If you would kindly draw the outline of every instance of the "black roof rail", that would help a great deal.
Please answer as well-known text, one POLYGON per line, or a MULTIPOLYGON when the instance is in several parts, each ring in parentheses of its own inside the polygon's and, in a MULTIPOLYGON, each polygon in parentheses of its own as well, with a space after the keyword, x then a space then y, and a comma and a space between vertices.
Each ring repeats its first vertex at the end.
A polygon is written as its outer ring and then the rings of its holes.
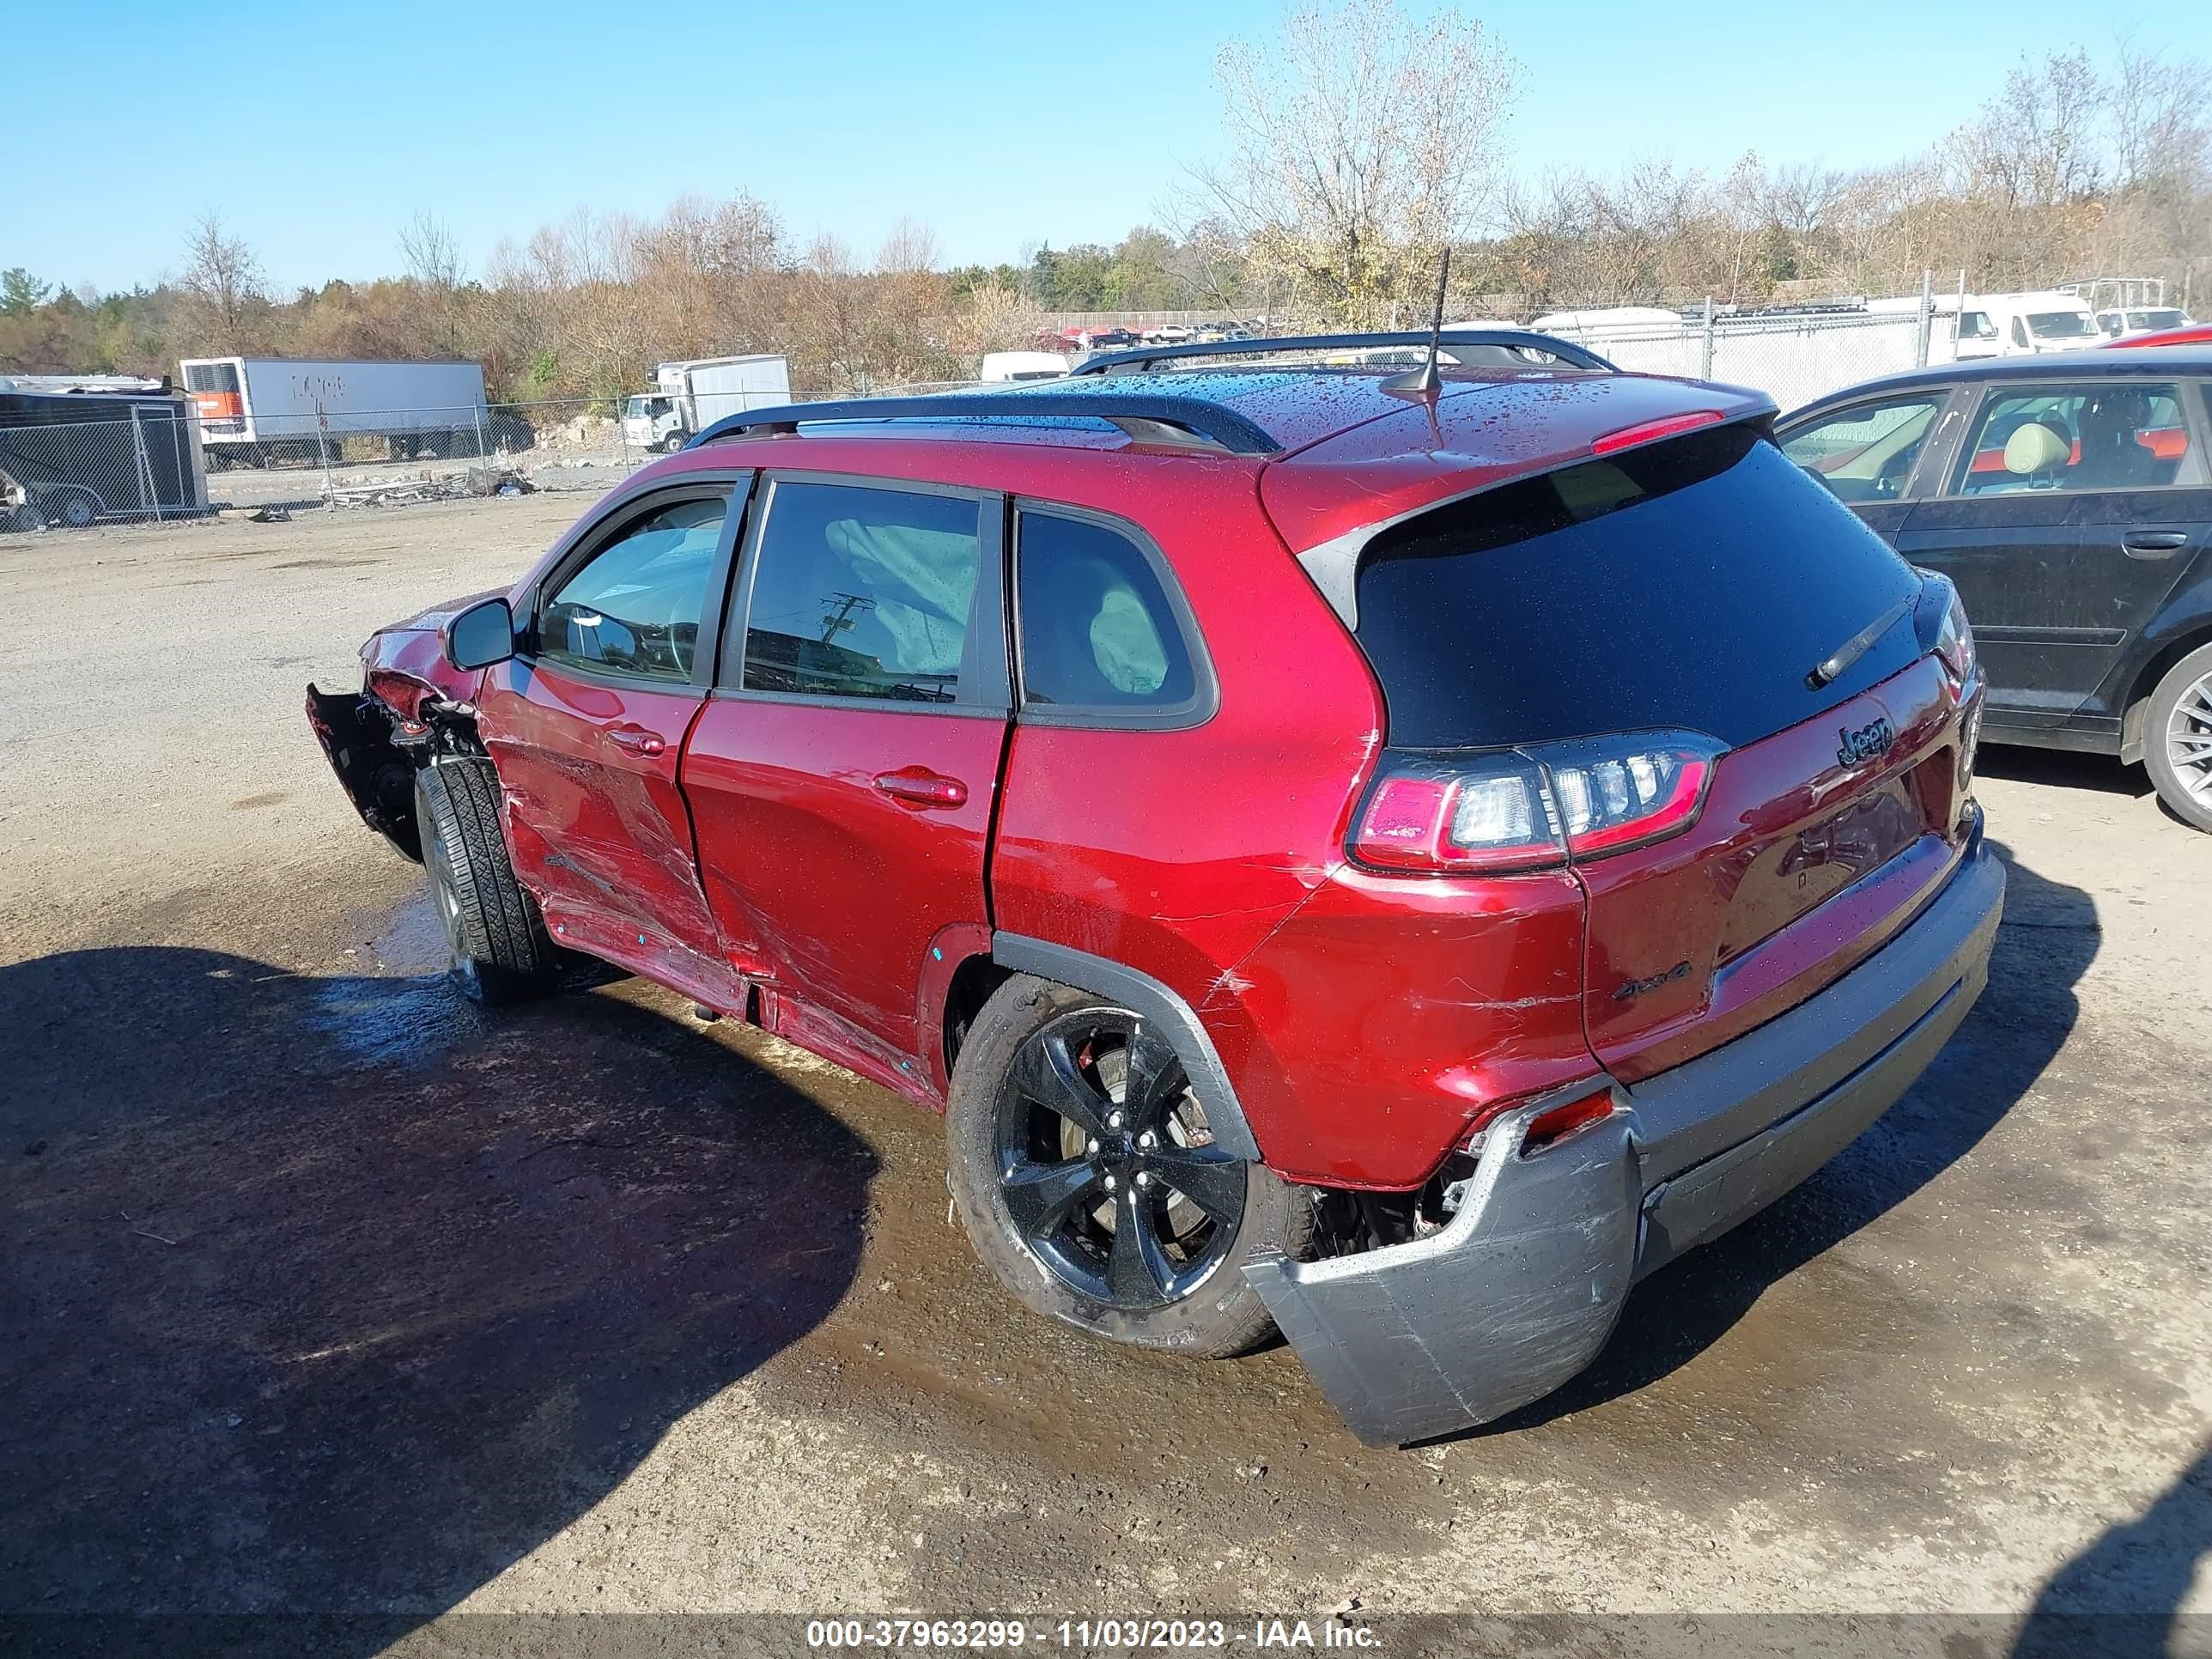
POLYGON ((1283 443, 1246 416, 1219 403, 1197 397, 1152 392, 1123 394, 1104 388, 1074 392, 1054 390, 1049 381, 1022 391, 851 399, 790 404, 746 411, 714 421, 689 441, 687 448, 750 433, 794 433, 803 425, 849 422, 1000 421, 1016 423, 1086 418, 1113 424, 1139 441, 1199 444, 1239 454, 1267 454, 1280 451, 1283 443))
MULTIPOLYGON (((1092 356, 1070 372, 1075 377, 1140 371, 1154 365, 1218 357, 1247 357, 1299 351, 1359 349, 1389 346, 1429 347, 1431 333, 1425 330, 1318 335, 1199 343, 1137 348, 1092 356)), ((1559 357, 1577 368, 1619 373, 1617 366, 1580 345, 1553 336, 1521 329, 1459 328, 1446 323, 1438 343, 1447 353, 1453 345, 1485 345, 1537 350, 1559 357)))

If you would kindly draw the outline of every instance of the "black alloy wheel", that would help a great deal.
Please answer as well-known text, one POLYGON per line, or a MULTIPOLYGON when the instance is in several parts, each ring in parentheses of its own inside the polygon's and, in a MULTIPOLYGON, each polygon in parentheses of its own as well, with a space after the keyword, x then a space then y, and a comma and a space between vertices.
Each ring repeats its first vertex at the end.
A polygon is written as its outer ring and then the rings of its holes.
POLYGON ((1218 1149, 1173 1047, 1132 1012, 1095 1005, 1062 1013, 1029 1035, 1001 1081, 994 1124, 999 1197, 1024 1246, 1063 1285, 1080 1296, 1129 1313, 1157 1310, 1188 1297, 1207 1280, 1233 1249, 1245 1212, 1248 1165, 1218 1149))

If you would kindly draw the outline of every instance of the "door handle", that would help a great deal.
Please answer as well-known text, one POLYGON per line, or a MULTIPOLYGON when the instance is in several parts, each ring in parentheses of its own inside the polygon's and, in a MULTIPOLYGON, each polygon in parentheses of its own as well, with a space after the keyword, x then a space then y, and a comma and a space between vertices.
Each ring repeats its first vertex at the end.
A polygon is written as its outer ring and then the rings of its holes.
POLYGON ((874 788, 905 804, 926 807, 958 807, 968 800, 968 791, 964 783, 916 765, 877 775, 872 780, 874 788))
POLYGON ((665 739, 659 734, 635 726, 622 726, 609 729, 608 740, 624 750, 650 757, 662 755, 665 749, 665 739))
POLYGON ((2124 550, 2131 556, 2141 558, 2161 558, 2186 547, 2190 538, 2187 532, 2137 531, 2126 533, 2123 540, 2124 550))

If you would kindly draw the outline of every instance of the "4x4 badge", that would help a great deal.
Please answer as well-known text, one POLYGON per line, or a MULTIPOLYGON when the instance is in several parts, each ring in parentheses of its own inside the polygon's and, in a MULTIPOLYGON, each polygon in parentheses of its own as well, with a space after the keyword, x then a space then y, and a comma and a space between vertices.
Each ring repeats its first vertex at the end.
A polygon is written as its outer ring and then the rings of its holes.
POLYGON ((1887 753, 1893 744, 1894 736, 1891 725, 1886 718, 1878 718, 1858 729, 1839 728, 1840 745, 1837 752, 1838 764, 1846 768, 1887 753))

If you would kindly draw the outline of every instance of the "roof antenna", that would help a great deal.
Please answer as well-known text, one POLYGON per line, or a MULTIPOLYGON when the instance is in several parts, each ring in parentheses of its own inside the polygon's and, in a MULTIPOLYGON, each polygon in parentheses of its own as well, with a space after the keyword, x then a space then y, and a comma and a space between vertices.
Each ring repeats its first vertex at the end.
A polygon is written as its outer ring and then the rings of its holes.
POLYGON ((1442 251, 1434 304, 1431 337, 1426 359, 1421 367, 1387 379, 1381 382, 1382 391, 1426 398, 1435 398, 1441 386, 1437 367, 1441 330, 1443 319, 1451 249, 1447 244, 1442 251))

